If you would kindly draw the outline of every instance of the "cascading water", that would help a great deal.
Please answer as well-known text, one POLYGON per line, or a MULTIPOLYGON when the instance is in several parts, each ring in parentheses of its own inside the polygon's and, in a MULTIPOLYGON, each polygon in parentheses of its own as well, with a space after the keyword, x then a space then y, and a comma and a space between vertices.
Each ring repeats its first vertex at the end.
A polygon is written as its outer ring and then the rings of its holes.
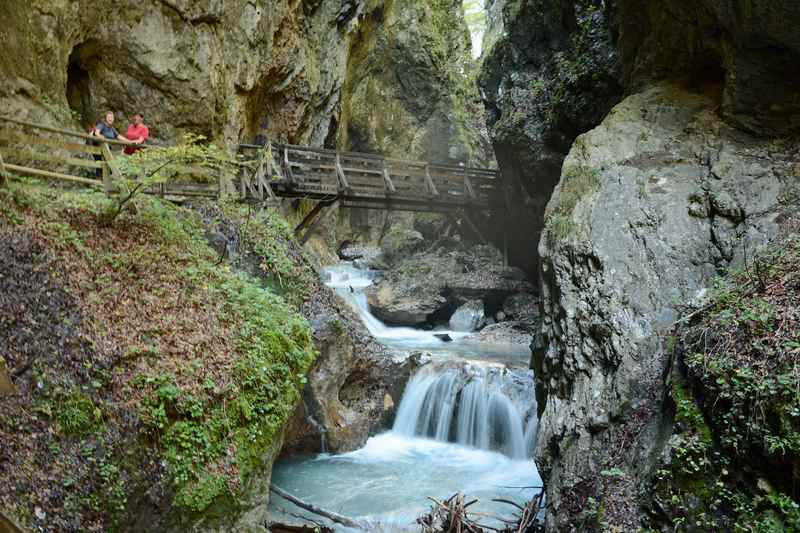
MULTIPOLYGON (((432 355, 432 362, 420 369, 407 385, 390 431, 370 438, 362 449, 339 455, 321 454, 311 458, 295 457, 276 463, 273 472, 273 481, 286 490, 317 505, 375 524, 374 531, 417 531, 418 527, 408 526, 429 506, 426 497, 447 498, 459 490, 481 501, 471 509, 494 514, 508 514, 508 508, 491 500, 497 498, 523 502, 531 497, 540 480, 531 458, 536 436, 536 424, 533 376, 526 366, 529 353, 526 349, 470 344, 466 333, 446 331, 455 342, 443 343, 433 332, 401 327, 388 327, 371 314, 364 291, 372 282, 375 273, 344 264, 327 270, 325 279, 360 316, 368 330, 381 342, 403 353, 423 348, 432 355)), ((287 516, 278 510, 274 498, 270 504, 273 513, 287 516)))
POLYGON ((517 407, 501 388, 501 384, 496 382, 497 374, 479 366, 466 369, 449 368, 440 373, 430 368, 423 369, 409 382, 397 413, 392 431, 409 436, 421 436, 486 450, 497 450, 515 459, 525 459, 531 446, 526 441, 524 426, 524 411, 517 407))

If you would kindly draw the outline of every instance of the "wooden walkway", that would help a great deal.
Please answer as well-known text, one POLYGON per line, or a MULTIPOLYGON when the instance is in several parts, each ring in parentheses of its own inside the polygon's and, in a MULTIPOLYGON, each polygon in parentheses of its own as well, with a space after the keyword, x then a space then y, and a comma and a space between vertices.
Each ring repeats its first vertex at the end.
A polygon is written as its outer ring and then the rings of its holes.
MULTIPOLYGON (((387 158, 372 154, 339 151, 267 142, 264 146, 248 144, 239 145, 237 176, 223 176, 202 168, 187 169, 187 173, 199 179, 168 182, 151 188, 147 193, 165 196, 185 196, 218 197, 227 193, 237 193, 242 199, 261 202, 274 202, 281 198, 303 198, 317 201, 322 207, 336 202, 345 207, 441 212, 489 210, 491 195, 500 187, 497 170, 387 158)), ((125 143, 94 138, 83 133, 0 117, 0 173, 64 180, 87 186, 102 187, 110 194, 114 189, 114 180, 122 177, 115 164, 114 150, 120 151, 125 143), (102 180, 91 178, 98 170, 102 180), (87 140, 97 141, 98 145, 85 144, 87 140)))

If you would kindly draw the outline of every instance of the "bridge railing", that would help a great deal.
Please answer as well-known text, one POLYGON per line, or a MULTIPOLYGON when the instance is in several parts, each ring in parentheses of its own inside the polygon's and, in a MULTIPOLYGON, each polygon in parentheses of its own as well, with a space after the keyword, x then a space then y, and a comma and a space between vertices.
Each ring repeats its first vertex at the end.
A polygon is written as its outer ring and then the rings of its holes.
POLYGON ((0 117, 0 171, 10 174, 41 177, 66 181, 83 185, 111 190, 113 177, 120 177, 119 171, 114 162, 113 149, 130 144, 122 142, 93 136, 80 132, 32 123, 6 117, 0 117))
POLYGON ((463 205, 470 204, 483 205, 488 203, 489 196, 498 186, 497 171, 458 165, 429 163, 421 161, 386 158, 374 154, 340 151, 278 143, 269 143, 265 145, 241 144, 240 151, 244 160, 253 159, 258 153, 270 160, 272 184, 281 195, 311 196, 319 199, 329 195, 351 200, 398 201, 425 203, 463 205))
MULTIPOLYGON (((498 187, 498 171, 464 166, 383 157, 373 154, 330 150, 277 143, 264 145, 240 144, 238 156, 238 175, 232 184, 230 177, 201 164, 186 164, 180 168, 180 178, 152 186, 146 191, 150 194, 213 197, 238 189, 241 197, 260 201, 275 200, 279 197, 304 197, 321 201, 342 200, 345 205, 418 210, 458 209, 469 206, 487 208, 490 196, 498 187)), ((102 188, 109 194, 120 188, 114 181, 124 178, 114 153, 130 143, 96 137, 83 133, 4 117, 0 117, 0 172, 62 180, 86 186, 102 188)))

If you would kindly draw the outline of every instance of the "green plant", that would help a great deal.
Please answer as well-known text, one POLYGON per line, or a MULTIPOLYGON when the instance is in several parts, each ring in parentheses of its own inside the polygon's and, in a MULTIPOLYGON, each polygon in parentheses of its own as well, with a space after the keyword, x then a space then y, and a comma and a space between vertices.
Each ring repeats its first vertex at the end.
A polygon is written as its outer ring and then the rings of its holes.
POLYGON ((599 172, 595 169, 583 166, 565 166, 563 171, 558 195, 550 201, 545 212, 545 220, 549 242, 554 243, 567 237, 574 227, 573 212, 579 201, 589 196, 599 189, 599 172))
POLYGON ((66 434, 77 435, 81 435, 97 430, 103 419, 103 414, 101 409, 94 404, 91 398, 84 394, 76 391, 66 396, 61 402, 58 409, 57 416, 61 428, 66 434))
POLYGON ((129 204, 150 187, 178 179, 182 176, 190 175, 196 180, 198 176, 208 178, 209 173, 217 178, 222 175, 234 175, 239 165, 225 150, 213 144, 206 144, 203 135, 186 134, 177 145, 166 147, 154 147, 138 151, 130 156, 117 158, 113 164, 117 166, 122 175, 122 179, 116 180, 114 184, 118 189, 113 198, 113 202, 103 214, 103 222, 110 225, 129 204))

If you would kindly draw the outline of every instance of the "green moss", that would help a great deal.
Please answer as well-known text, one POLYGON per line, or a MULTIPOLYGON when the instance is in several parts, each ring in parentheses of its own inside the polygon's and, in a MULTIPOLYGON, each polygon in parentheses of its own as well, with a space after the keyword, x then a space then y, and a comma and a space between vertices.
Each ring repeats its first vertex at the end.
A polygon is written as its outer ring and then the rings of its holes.
POLYGON ((97 430, 102 424, 103 417, 101 409, 95 405, 91 398, 79 391, 75 391, 64 397, 59 406, 56 415, 61 428, 66 434, 75 435, 83 435, 97 430))
POLYGON ((60 192, 35 182, 15 183, 5 193, 4 207, 20 218, 26 211, 39 217, 35 224, 53 250, 85 265, 92 278, 83 280, 86 309, 107 311, 107 301, 129 302, 129 289, 146 304, 133 309, 147 309, 148 319, 89 317, 99 332, 113 333, 119 355, 114 381, 86 360, 92 382, 64 393, 48 393, 38 412, 56 419, 65 434, 100 439, 111 426, 120 423, 114 409, 105 410, 104 395, 138 415, 139 446, 121 451, 106 443, 87 452, 90 473, 74 482, 84 482, 94 490, 68 501, 76 513, 96 513, 109 525, 124 511, 129 481, 139 476, 136 454, 157 453, 165 464, 174 490, 174 506, 187 517, 196 517, 201 513, 236 513, 243 488, 269 465, 280 442, 280 431, 297 403, 308 371, 316 355, 310 326, 297 310, 311 286, 311 272, 291 237, 289 225, 273 212, 247 220, 243 236, 263 261, 262 268, 276 279, 274 290, 255 278, 216 264, 216 254, 206 245, 203 222, 195 213, 149 197, 139 198, 137 214, 123 213, 110 229, 97 223, 109 201, 96 192, 60 192), (185 333, 205 329, 207 324, 185 323, 187 316, 214 318, 225 340, 184 338, 185 333), (157 347, 192 346, 188 349, 163 350, 157 347))
POLYGON ((599 174, 598 170, 588 167, 578 165, 563 168, 559 193, 548 205, 545 214, 545 220, 548 240, 552 244, 564 239, 571 233, 575 226, 573 218, 573 212, 579 201, 596 192, 599 188, 599 174))

